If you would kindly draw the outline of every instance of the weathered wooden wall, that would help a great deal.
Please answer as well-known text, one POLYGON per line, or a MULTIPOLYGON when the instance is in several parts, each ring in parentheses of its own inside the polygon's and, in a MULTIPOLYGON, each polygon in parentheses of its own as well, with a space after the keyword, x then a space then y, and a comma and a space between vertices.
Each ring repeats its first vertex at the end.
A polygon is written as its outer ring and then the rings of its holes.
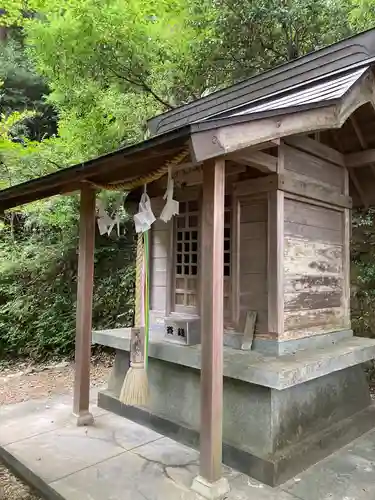
MULTIPOLYGON (((347 256, 348 243, 344 225, 347 210, 330 204, 329 196, 324 202, 305 199, 286 192, 284 207, 284 331, 280 340, 294 339, 328 332, 348 327, 350 323, 349 311, 345 304, 349 285, 345 277, 348 265, 347 256)), ((283 145, 285 177, 289 176, 305 182, 307 186, 317 185, 334 193, 345 194, 346 174, 345 168, 289 146, 283 145)))
POLYGON ((267 230, 268 210, 267 193, 259 196, 242 196, 238 198, 239 222, 238 233, 239 249, 238 256, 234 255, 233 258, 238 260, 238 325, 234 325, 240 329, 243 329, 247 311, 252 310, 257 311, 256 334, 262 334, 267 332, 267 312, 268 308, 267 287, 267 230))
MULTIPOLYGON (((278 158, 266 154, 274 163, 277 158, 277 171, 262 177, 251 177, 243 172, 240 178, 228 169, 227 192, 232 198, 232 211, 230 233, 231 276, 225 280, 225 300, 230 309, 225 315, 225 327, 241 331, 248 310, 257 310, 256 334, 258 338, 281 341, 301 338, 350 327, 349 300, 349 238, 350 200, 348 196, 348 174, 339 153, 309 138, 293 137, 280 144, 278 158)), ((151 253, 151 322, 162 325, 164 316, 174 311, 174 259, 172 223, 166 224, 157 219, 152 228, 151 253)), ((200 178, 193 178, 194 171, 189 179, 195 185, 176 191, 176 199, 198 199, 201 189, 200 178)), ((165 202, 160 198, 151 200, 155 215, 159 214, 165 202)))
MULTIPOLYGON (((151 232, 150 265, 150 306, 151 310, 157 312, 162 318, 165 315, 167 306, 168 282, 169 251, 170 239, 170 224, 157 219, 153 224, 151 232)), ((153 210, 156 217, 158 217, 165 203, 162 198, 153 198, 151 201, 153 210)))

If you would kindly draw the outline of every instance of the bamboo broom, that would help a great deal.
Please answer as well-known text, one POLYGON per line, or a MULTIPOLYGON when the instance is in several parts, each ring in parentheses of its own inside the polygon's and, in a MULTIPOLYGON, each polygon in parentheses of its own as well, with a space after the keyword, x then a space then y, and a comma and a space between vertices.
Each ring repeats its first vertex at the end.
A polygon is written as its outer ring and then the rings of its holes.
POLYGON ((126 374, 120 394, 120 401, 126 405, 135 406, 147 406, 149 395, 149 390, 147 372, 148 348, 149 326, 149 238, 148 231, 138 234, 136 264, 136 289, 135 312, 135 327, 131 330, 130 349, 130 366, 126 374))

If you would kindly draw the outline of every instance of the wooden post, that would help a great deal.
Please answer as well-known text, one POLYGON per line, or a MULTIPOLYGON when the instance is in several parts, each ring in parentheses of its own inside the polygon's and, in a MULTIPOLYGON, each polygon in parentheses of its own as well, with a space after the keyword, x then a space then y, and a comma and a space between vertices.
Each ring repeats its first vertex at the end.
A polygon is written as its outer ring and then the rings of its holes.
POLYGON ((224 209, 225 179, 225 159, 217 159, 203 166, 203 189, 201 247, 201 330, 201 411, 200 434, 200 474, 193 482, 193 489, 203 496, 210 498, 220 497, 228 491, 228 483, 222 476, 222 427, 223 393, 223 299, 224 209))
MULTIPOLYGON (((268 197, 268 235, 267 239, 268 243, 268 263, 267 267, 268 277, 267 281, 268 287, 268 333, 272 338, 279 341, 284 331, 284 192, 279 190, 269 192, 268 197)), ((284 174, 284 165, 285 161, 284 154, 284 144, 282 141, 278 150, 277 175, 284 174)))
MULTIPOLYGON (((350 251, 351 229, 351 209, 345 208, 343 212, 343 262, 343 286, 342 305, 345 324, 345 328, 351 329, 350 295, 350 251)), ((344 195, 349 196, 349 170, 345 167, 344 178, 344 195)))
POLYGON ((279 341, 284 331, 284 293, 283 289, 284 285, 283 281, 284 273, 284 191, 277 190, 269 193, 268 198, 268 300, 268 331, 272 338, 279 341))
POLYGON ((77 419, 77 425, 89 425, 93 424, 93 417, 89 410, 90 376, 91 343, 92 333, 92 305, 94 262, 95 232, 95 190, 88 186, 84 186, 81 190, 80 209, 79 257, 78 262, 78 277, 76 323, 75 362, 75 372, 74 393, 73 412, 77 419))

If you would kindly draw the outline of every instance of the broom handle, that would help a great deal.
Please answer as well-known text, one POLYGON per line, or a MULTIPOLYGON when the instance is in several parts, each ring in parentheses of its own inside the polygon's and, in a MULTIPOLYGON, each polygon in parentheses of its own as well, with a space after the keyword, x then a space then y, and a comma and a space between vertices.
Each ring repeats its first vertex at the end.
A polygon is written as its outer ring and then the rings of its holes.
POLYGON ((144 359, 145 367, 147 370, 148 362, 149 333, 149 231, 145 231, 143 234, 144 238, 144 319, 145 329, 144 352, 144 359))

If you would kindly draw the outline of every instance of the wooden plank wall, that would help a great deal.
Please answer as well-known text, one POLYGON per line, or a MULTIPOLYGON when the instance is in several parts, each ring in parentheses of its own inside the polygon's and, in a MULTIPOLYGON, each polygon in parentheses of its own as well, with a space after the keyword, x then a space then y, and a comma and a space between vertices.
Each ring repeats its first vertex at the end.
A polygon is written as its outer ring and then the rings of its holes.
MULTIPOLYGON (((157 219, 153 224, 151 230, 150 261, 150 310, 160 312, 164 316, 166 312, 168 287, 168 259, 170 236, 170 224, 157 219)), ((155 198, 151 200, 154 215, 158 217, 165 203, 162 198, 155 198)))
POLYGON ((256 333, 259 335, 267 332, 267 315, 268 307, 267 284, 267 231, 268 207, 267 194, 265 193, 262 197, 244 196, 239 198, 239 264, 239 328, 243 327, 247 311, 252 310, 256 310, 258 314, 256 326, 256 333))
MULTIPOLYGON (((302 199, 286 193, 284 223, 284 327, 283 340, 298 338, 324 333, 348 327, 349 320, 345 300, 347 283, 344 279, 344 210, 329 205, 329 199, 326 204, 302 199)), ((283 145, 285 174, 309 182, 317 183, 344 194, 346 172, 344 168, 291 147, 283 145)))

